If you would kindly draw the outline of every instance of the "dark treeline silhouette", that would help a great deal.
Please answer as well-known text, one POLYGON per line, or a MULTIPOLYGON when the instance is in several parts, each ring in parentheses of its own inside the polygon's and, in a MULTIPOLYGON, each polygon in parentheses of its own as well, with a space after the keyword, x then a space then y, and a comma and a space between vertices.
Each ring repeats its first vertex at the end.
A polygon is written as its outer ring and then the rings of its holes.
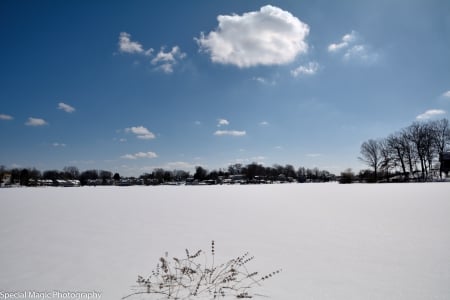
POLYGON ((97 170, 93 169, 80 172, 78 168, 73 166, 64 167, 63 170, 49 170, 41 171, 34 168, 16 168, 8 169, 0 165, 0 178, 2 186, 20 185, 23 186, 69 186, 92 185, 145 185, 178 184, 184 183, 189 184, 231 184, 235 183, 244 184, 253 184, 282 182, 325 182, 337 180, 334 175, 325 170, 321 170, 317 168, 312 169, 301 167, 296 170, 292 165, 281 165, 265 166, 256 163, 252 163, 247 165, 239 164, 230 165, 227 169, 222 169, 209 171, 201 166, 196 166, 194 174, 181 170, 167 170, 160 168, 153 169, 153 172, 143 174, 138 177, 123 177, 118 173, 114 173, 104 170, 97 170))
POLYGON ((46 170, 42 172, 34 168, 31 169, 27 168, 13 168, 8 170, 4 166, 0 166, 0 180, 2 181, 2 185, 13 185, 32 186, 49 185, 47 186, 60 185, 70 186, 79 185, 94 185, 101 184, 105 185, 113 183, 113 176, 110 171, 100 170, 87 170, 83 172, 80 172, 77 167, 72 166, 64 167, 62 171, 58 170, 46 170))
POLYGON ((156 185, 170 183, 177 183, 184 182, 187 184, 224 184, 228 183, 253 184, 281 182, 326 182, 335 180, 335 176, 326 170, 319 170, 318 168, 310 169, 301 167, 296 170, 292 165, 275 165, 271 167, 267 167, 256 163, 252 163, 247 165, 239 164, 230 165, 227 169, 222 169, 209 171, 201 166, 196 166, 194 174, 181 170, 177 170, 171 171, 160 168, 155 169, 152 173, 145 173, 138 178, 143 184, 150 185, 156 185))
POLYGON ((361 156, 359 159, 368 165, 371 169, 360 171, 359 176, 360 180, 368 182, 391 181, 426 181, 435 180, 442 177, 443 169, 440 163, 440 159, 445 152, 449 151, 450 145, 450 131, 448 119, 443 119, 434 121, 416 122, 405 128, 384 138, 375 140, 371 139, 363 143, 360 150, 361 156))

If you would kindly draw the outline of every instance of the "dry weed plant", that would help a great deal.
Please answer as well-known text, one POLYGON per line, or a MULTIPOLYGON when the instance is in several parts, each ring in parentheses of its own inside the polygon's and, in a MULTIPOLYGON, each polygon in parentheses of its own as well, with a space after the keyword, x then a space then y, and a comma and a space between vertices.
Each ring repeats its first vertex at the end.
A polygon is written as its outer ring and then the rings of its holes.
POLYGON ((248 252, 241 256, 230 260, 223 264, 215 265, 215 245, 213 240, 211 246, 211 261, 208 265, 208 258, 205 252, 200 249, 192 255, 186 248, 186 258, 175 258, 169 259, 167 251, 164 257, 161 257, 156 267, 148 278, 138 276, 137 285, 133 287, 133 292, 121 299, 144 297, 147 299, 157 299, 161 300, 172 299, 184 300, 195 299, 209 299, 252 298, 259 295, 252 293, 252 288, 256 286, 260 286, 262 281, 266 280, 279 273, 281 269, 262 276, 255 272, 249 272, 246 266, 248 262, 252 261, 254 257, 250 256, 248 252))

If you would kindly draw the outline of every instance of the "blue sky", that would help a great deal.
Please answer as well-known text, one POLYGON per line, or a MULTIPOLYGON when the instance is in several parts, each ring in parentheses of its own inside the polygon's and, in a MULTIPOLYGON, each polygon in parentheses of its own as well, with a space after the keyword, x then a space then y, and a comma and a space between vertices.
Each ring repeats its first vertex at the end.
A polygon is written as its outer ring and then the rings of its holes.
POLYGON ((442 0, 350 1, 219 1, 0 1, 0 32, 2 39, 0 50, 0 164, 9 167, 34 167, 43 170, 75 165, 81 170, 96 168, 137 176, 158 167, 191 170, 198 164, 210 170, 224 168, 233 163, 291 164, 295 166, 318 167, 337 173, 349 167, 357 170, 363 167, 357 159, 361 142, 371 138, 384 137, 417 120, 447 117, 450 109, 450 2, 442 0))

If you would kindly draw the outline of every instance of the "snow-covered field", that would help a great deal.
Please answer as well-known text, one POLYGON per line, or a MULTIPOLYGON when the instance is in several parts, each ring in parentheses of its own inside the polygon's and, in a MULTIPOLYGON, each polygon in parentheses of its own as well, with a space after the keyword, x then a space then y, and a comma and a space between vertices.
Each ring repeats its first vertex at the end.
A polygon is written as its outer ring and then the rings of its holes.
POLYGON ((128 294, 138 275, 149 275, 161 256, 168 250, 170 256, 183 256, 185 248, 192 250, 209 249, 211 239, 216 243, 216 261, 231 259, 248 251, 256 258, 249 266, 250 271, 269 272, 282 268, 283 272, 266 282, 261 292, 274 300, 319 299, 450 299, 450 183, 431 183, 427 184, 346 185, 330 184, 298 184, 246 186, 107 187, 59 188, 30 188, 0 189, 0 291, 102 291, 102 299, 115 300, 128 294))

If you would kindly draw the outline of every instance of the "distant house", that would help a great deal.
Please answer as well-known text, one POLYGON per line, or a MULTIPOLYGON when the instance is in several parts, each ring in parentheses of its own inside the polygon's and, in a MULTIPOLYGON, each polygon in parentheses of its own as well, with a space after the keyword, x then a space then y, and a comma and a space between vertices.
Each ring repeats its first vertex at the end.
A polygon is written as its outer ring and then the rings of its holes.
POLYGON ((38 186, 54 186, 54 184, 53 180, 49 179, 41 179, 43 180, 38 180, 37 183, 38 186))
POLYGON ((232 185, 233 184, 242 184, 246 183, 246 176, 244 175, 238 174, 240 175, 231 175, 230 177, 232 185))
POLYGON ((56 180, 56 186, 65 187, 79 187, 80 185, 80 181, 78 180, 56 180))
POLYGON ((3 175, 1 179, 0 177, 1 181, 1 187, 3 187, 7 185, 11 184, 11 175, 10 173, 6 173, 4 174, 3 175))
POLYGON ((440 163, 440 172, 446 174, 447 177, 450 170, 450 152, 445 152, 440 154, 440 159, 439 157, 440 163))

